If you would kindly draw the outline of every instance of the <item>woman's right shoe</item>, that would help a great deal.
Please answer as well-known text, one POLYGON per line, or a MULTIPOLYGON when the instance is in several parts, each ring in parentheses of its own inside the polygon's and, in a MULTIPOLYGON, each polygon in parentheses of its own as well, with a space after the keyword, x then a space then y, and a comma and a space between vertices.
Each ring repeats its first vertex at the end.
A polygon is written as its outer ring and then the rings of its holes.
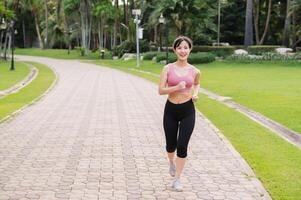
POLYGON ((172 183, 172 187, 175 191, 179 192, 183 191, 183 188, 181 184, 179 179, 175 179, 172 183))
POLYGON ((174 177, 176 173, 176 167, 174 163, 172 163, 171 165, 170 163, 169 172, 172 177, 174 177))

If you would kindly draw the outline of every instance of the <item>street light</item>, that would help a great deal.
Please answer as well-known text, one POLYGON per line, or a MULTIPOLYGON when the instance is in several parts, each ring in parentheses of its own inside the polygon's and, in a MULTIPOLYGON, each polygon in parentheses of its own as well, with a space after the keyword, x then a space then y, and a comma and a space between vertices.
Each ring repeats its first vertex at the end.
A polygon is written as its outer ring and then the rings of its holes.
POLYGON ((220 14, 221 10, 221 3, 225 3, 228 1, 226 0, 218 0, 218 30, 217 43, 219 47, 220 45, 220 16, 221 12, 220 14))
POLYGON ((220 6, 221 2, 220 1, 222 0, 219 0, 218 3, 218 30, 217 43, 219 47, 220 45, 220 6))
POLYGON ((162 24, 166 23, 165 22, 165 17, 164 19, 162 12, 159 19, 160 29, 160 46, 159 51, 163 50, 162 49, 162 24))
POLYGON ((136 49, 137 63, 137 67, 140 67, 140 60, 139 56, 140 58, 139 51, 139 26, 140 22, 139 17, 141 14, 141 10, 139 9, 133 9, 132 12, 133 15, 135 15, 134 23, 136 24, 136 49))
POLYGON ((3 17, 0 25, 0 30, 3 30, 7 28, 7 25, 4 18, 3 17))

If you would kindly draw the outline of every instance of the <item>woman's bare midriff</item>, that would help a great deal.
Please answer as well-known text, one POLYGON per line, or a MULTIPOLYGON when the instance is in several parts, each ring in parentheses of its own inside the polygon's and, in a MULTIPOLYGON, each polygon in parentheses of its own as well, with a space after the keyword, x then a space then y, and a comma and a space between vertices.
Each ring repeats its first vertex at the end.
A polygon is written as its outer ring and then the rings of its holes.
POLYGON ((191 92, 190 91, 188 92, 174 92, 169 94, 168 96, 168 100, 173 103, 175 104, 179 104, 184 103, 188 101, 192 98, 191 92))

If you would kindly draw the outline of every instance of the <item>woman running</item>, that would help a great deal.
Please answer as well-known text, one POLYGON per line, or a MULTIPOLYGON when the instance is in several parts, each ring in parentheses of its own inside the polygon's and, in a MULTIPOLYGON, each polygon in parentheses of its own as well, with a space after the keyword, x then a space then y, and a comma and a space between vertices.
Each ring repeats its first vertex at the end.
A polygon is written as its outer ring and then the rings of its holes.
POLYGON ((166 141, 166 149, 168 158, 170 163, 169 172, 171 176, 175 177, 172 183, 172 188, 178 191, 182 191, 183 189, 180 182, 180 177, 184 167, 187 155, 187 149, 189 141, 195 125, 195 111, 194 102, 198 100, 198 93, 200 85, 200 71, 195 67, 188 63, 188 58, 192 49, 192 41, 187 37, 181 36, 176 38, 173 44, 173 50, 177 57, 177 61, 166 65, 161 72, 159 87, 159 94, 163 95, 167 94, 168 96, 164 111, 163 123, 166 141), (174 163, 175 151, 177 155, 174 163))

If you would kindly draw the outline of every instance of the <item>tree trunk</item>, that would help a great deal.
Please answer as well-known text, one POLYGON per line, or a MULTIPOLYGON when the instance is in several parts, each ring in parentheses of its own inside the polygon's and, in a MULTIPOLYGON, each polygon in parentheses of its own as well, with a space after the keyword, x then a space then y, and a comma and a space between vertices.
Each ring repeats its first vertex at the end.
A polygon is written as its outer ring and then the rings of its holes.
POLYGON ((297 24, 297 16, 295 11, 294 9, 292 16, 292 34, 293 32, 292 40, 293 45, 297 40, 297 32, 296 28, 297 24))
POLYGON ((289 35, 290 35, 290 31, 291 17, 290 10, 291 0, 287 0, 287 4, 286 15, 284 27, 283 36, 283 40, 282 45, 288 47, 290 46, 289 35))
POLYGON ((247 47, 253 44, 253 25, 252 18, 253 0, 247 0, 246 5, 247 3, 246 10, 245 27, 244 44, 245 47, 247 47))
POLYGON ((110 46, 112 50, 113 48, 113 39, 114 41, 113 37, 114 33, 113 35, 111 31, 110 36, 110 46))
MULTIPOLYGON (((86 38, 87 40, 86 36, 86 32, 85 30, 86 22, 84 17, 84 13, 81 13, 81 45, 83 49, 86 49, 86 38)), ((81 2, 81 6, 82 8, 82 4, 81 2)))
POLYGON ((26 34, 25 29, 26 31, 25 26, 25 22, 23 18, 22 22, 22 26, 23 36, 23 47, 26 48, 26 34))
POLYGON ((153 30, 154 32, 154 36, 153 40, 156 46, 157 48, 158 46, 158 40, 157 42, 158 38, 157 37, 158 27, 159 26, 155 25, 153 30))
POLYGON ((124 23, 127 27, 128 26, 127 13, 127 5, 125 0, 123 0, 123 4, 124 8, 123 7, 124 11, 124 23))
POLYGON ((89 0, 81 0, 80 5, 81 24, 81 41, 82 45, 81 45, 84 50, 84 55, 87 55, 89 51, 90 44, 91 30, 91 24, 92 22, 90 12, 90 5, 89 0))
POLYGON ((45 35, 45 44, 44 48, 48 48, 48 13, 47 0, 44 0, 45 12, 45 24, 46 28, 45 35))
POLYGON ((4 59, 7 60, 7 43, 9 35, 9 33, 6 29, 5 39, 4 44, 4 59))
POLYGON ((98 34, 99 40, 98 38, 99 42, 99 48, 100 54, 102 49, 103 51, 104 47, 104 21, 103 17, 100 21, 99 23, 98 21, 98 34))
POLYGON ((254 0, 253 12, 254 16, 254 23, 255 35, 256 43, 258 46, 259 42, 259 20, 260 4, 260 0, 254 0))
POLYGON ((35 25, 36 30, 39 42, 39 46, 40 48, 44 48, 44 44, 41 36, 40 29, 38 23, 38 21, 36 13, 34 13, 34 17, 35 25))
POLYGON ((90 4, 87 8, 87 13, 88 17, 87 19, 89 23, 88 22, 89 26, 88 24, 88 30, 87 34, 88 38, 87 48, 89 51, 91 44, 91 39, 92 35, 91 34, 92 22, 92 18, 90 14, 91 13, 90 10, 90 4))
POLYGON ((9 31, 8 40, 8 51, 7 49, 8 54, 8 58, 10 58, 11 49, 12 39, 12 33, 13 35, 12 31, 9 31))
POLYGON ((118 33, 119 27, 118 29, 119 21, 119 13, 118 15, 119 7, 118 0, 115 0, 115 2, 116 12, 117 12, 115 16, 114 30, 113 39, 113 46, 116 46, 117 44, 117 39, 118 33))
POLYGON ((295 49, 300 42, 301 44, 301 36, 292 46, 293 49, 295 49))
POLYGON ((4 31, 5 30, 1 31, 0 38, 0 61, 2 57, 1 58, 2 50, 2 40, 3 42, 2 38, 3 40, 4 31))
POLYGON ((103 45, 105 50, 106 47, 107 49, 106 43, 107 45, 107 32, 108 31, 104 30, 104 45, 103 45))
POLYGON ((262 36, 260 40, 259 45, 262 45, 264 41, 266 35, 269 27, 269 25, 271 14, 272 0, 269 0, 267 17, 265 25, 265 28, 262 36))

